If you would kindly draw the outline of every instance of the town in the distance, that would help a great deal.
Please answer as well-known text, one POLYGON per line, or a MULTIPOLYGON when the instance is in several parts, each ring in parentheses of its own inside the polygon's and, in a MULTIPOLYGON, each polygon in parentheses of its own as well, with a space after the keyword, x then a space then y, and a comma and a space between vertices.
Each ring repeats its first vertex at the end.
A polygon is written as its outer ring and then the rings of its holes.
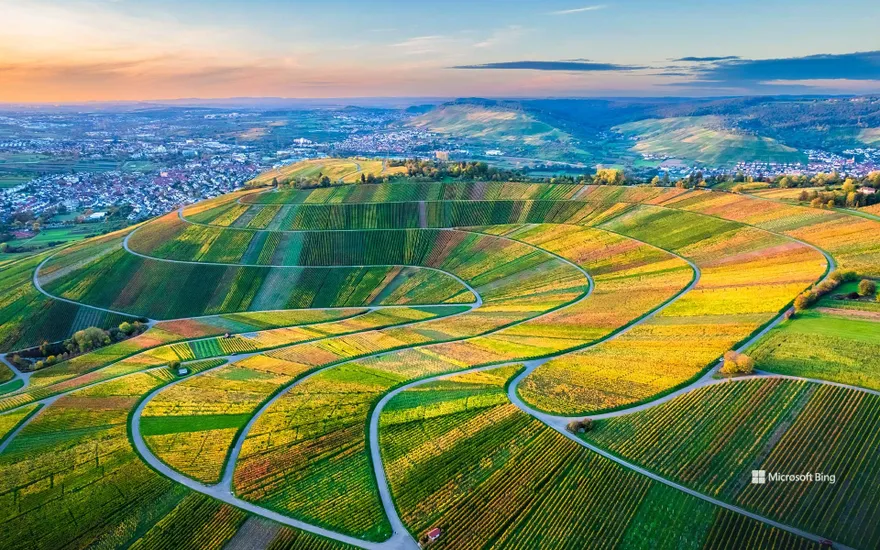
POLYGON ((809 187, 808 203, 818 198, 817 189, 843 206, 869 206, 880 201, 873 193, 880 184, 880 114, 880 97, 867 97, 756 98, 743 107, 741 99, 683 99, 672 102, 628 99, 499 101, 474 99, 427 103, 414 100, 351 106, 343 102, 264 100, 205 102, 193 105, 172 102, 111 105, 47 106, 6 105, 0 108, 0 237, 4 254, 22 254, 119 228, 240 187, 263 171, 310 159, 356 157, 398 164, 415 158, 438 165, 479 162, 499 170, 505 179, 548 181, 596 181, 743 190, 767 187, 809 187), (817 121, 831 117, 839 129, 833 133, 816 129, 817 121), (841 189, 849 181, 858 194, 850 196, 841 189), (710 109, 722 115, 693 115, 710 109), (606 122, 599 126, 591 120, 599 117, 606 122))

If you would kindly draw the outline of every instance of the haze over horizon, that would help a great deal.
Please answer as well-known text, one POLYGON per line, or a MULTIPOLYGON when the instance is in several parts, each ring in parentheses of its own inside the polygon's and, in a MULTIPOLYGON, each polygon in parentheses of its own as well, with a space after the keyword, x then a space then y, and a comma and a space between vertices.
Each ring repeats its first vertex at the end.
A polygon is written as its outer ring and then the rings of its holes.
POLYGON ((773 94, 880 93, 880 52, 877 48, 875 24, 880 18, 880 4, 857 0, 829 3, 809 0, 792 9, 790 2, 745 0, 732 5, 640 0, 594 3, 572 0, 553 0, 539 4, 522 0, 504 2, 446 0, 417 2, 328 0, 319 6, 275 0, 242 3, 193 0, 134 2, 119 0, 0 0, 3 18, 0 22, 0 102, 65 102, 250 97, 327 98, 489 96, 493 97, 690 96, 773 94))

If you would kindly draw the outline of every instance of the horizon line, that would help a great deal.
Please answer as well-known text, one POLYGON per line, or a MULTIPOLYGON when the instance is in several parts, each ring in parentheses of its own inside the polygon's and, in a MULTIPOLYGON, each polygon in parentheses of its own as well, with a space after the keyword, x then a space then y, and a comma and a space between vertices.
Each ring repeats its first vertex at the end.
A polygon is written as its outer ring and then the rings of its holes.
POLYGON ((880 97, 877 93, 752 93, 750 94, 660 95, 520 95, 501 96, 495 95, 475 96, 463 96, 459 95, 447 96, 352 96, 326 97, 264 96, 183 97, 177 98, 83 100, 57 101, 0 101, 0 106, 72 106, 128 104, 162 104, 186 102, 281 101, 319 102, 384 101, 451 101, 471 99, 476 100, 615 100, 623 99, 632 100, 642 99, 663 100, 683 99, 687 100, 765 97, 787 97, 810 98, 839 97, 880 97))

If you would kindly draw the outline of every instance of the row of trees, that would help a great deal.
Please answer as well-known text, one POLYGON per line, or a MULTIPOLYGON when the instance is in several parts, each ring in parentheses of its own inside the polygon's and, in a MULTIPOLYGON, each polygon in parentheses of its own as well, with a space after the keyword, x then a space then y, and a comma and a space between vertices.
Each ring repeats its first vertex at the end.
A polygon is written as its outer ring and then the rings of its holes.
POLYGON ((139 321, 130 322, 123 322, 119 326, 105 330, 98 327, 90 327, 76 332, 69 338, 63 341, 54 343, 44 342, 39 346, 12 356, 11 361, 23 370, 38 370, 65 360, 80 354, 87 353, 108 345, 139 335, 146 330, 147 325, 139 321), (38 358, 42 358, 32 363, 24 358, 38 358))
MULTIPOLYGON (((813 306, 821 298, 839 287, 842 283, 858 281, 857 273, 851 271, 843 272, 838 270, 833 272, 829 275, 828 279, 822 282, 797 296, 794 302, 795 311, 803 311, 813 306)), ((877 286, 875 282, 869 279, 862 279, 859 283, 856 292, 846 296, 846 298, 855 299, 867 297, 874 297, 877 292, 877 286)))
MULTIPOLYGON (((822 208, 844 207, 853 208, 868 206, 880 202, 880 192, 860 192, 858 183, 851 178, 847 178, 843 183, 839 189, 826 188, 826 191, 810 190, 803 189, 797 198, 801 202, 809 203, 811 207, 822 208)), ((866 187, 870 190, 874 187, 866 187)))
POLYGON ((843 177, 839 174, 835 172, 831 173, 819 173, 809 176, 800 174, 784 175, 780 175, 773 178, 770 182, 776 187, 783 188, 820 187, 841 185, 848 182, 858 186, 866 186, 874 188, 880 188, 880 171, 874 171, 861 178, 843 177))
POLYGON ((407 178, 429 181, 436 181, 447 179, 490 181, 513 181, 525 179, 523 173, 516 171, 503 169, 491 166, 487 163, 478 161, 446 162, 430 160, 409 159, 405 160, 388 160, 389 167, 405 167, 407 178))

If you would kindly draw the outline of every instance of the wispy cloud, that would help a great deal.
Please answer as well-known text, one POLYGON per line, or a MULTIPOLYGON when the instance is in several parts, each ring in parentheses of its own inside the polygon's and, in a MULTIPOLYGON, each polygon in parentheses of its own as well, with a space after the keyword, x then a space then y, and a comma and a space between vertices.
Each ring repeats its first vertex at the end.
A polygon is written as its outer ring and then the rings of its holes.
POLYGON ((552 11, 547 14, 551 15, 565 15, 572 14, 595 11, 601 10, 607 8, 607 5, 601 4, 603 5, 593 5, 576 8, 560 10, 556 11, 552 11))
POLYGON ((440 51, 442 45, 450 41, 449 37, 438 35, 429 35, 423 36, 413 37, 397 43, 391 44, 392 47, 402 49, 406 54, 411 55, 434 53, 440 51))
POLYGON ((739 59, 741 58, 738 56, 727 56, 707 57, 703 57, 688 56, 672 60, 678 62, 695 62, 693 63, 710 62, 725 61, 739 59))
POLYGON ((505 70, 561 71, 570 72, 615 71, 631 71, 646 68, 641 66, 623 65, 608 63, 581 61, 530 61, 518 61, 500 62, 470 65, 462 65, 450 67, 454 69, 480 69, 505 70))
POLYGON ((507 27, 493 31, 488 37, 474 44, 473 47, 478 48, 490 48, 509 43, 518 39, 525 33, 525 29, 518 25, 511 25, 507 27))

